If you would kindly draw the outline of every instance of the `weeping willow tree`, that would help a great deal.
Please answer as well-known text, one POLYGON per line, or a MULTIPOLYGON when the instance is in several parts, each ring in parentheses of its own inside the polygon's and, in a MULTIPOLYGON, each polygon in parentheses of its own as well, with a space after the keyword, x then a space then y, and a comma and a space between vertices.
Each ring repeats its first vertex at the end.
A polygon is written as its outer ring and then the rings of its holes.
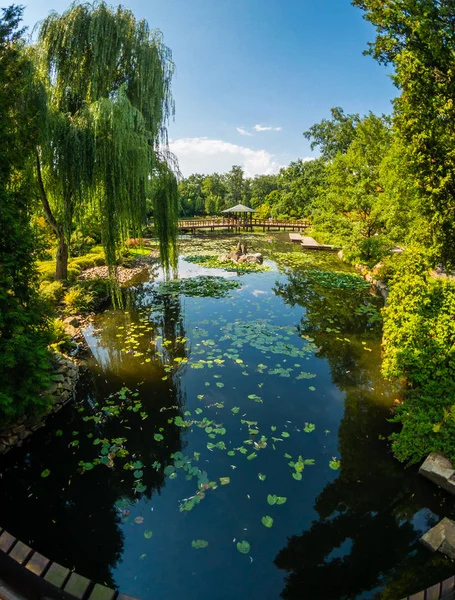
POLYGON ((35 51, 40 95, 44 107, 40 143, 36 149, 36 171, 38 188, 46 217, 58 240, 56 264, 56 279, 66 279, 69 241, 73 229, 87 210, 96 210, 99 216, 107 263, 113 274, 119 247, 126 237, 136 237, 145 221, 146 197, 151 184, 157 195, 155 216, 162 258, 166 268, 175 255, 177 190, 174 175, 168 162, 169 153, 160 153, 160 149, 167 146, 167 124, 174 111, 171 89, 171 81, 174 69, 170 50, 164 45, 160 31, 151 31, 146 21, 136 21, 132 13, 120 6, 114 9, 103 2, 92 4, 73 3, 63 15, 52 13, 40 24, 35 51))

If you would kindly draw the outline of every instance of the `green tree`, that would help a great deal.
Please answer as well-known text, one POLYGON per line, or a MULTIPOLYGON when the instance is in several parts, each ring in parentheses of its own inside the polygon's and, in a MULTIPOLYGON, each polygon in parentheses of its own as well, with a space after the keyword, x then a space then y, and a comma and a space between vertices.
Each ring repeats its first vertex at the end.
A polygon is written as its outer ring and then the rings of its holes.
POLYGON ((280 170, 279 181, 279 185, 280 191, 277 204, 273 208, 272 213, 276 218, 280 215, 295 218, 300 218, 309 216, 313 203, 319 195, 325 184, 326 176, 326 164, 323 158, 304 162, 300 160, 294 161, 286 168, 280 170))
POLYGON ((251 208, 259 208, 265 201, 266 197, 272 192, 279 189, 278 176, 276 175, 262 175, 254 177, 251 181, 251 208))
POLYGON ((395 101, 394 124, 404 151, 402 156, 415 180, 421 211, 428 220, 432 237, 432 245, 435 257, 451 265, 455 264, 455 152, 455 130, 452 125, 455 120, 455 53, 454 0, 390 0, 384 3, 373 0, 354 0, 353 4, 365 11, 365 18, 375 26, 377 31, 376 40, 370 44, 367 53, 383 64, 393 64, 395 71, 392 79, 402 93, 395 101))
POLYGON ((39 407, 45 404, 46 400, 40 393, 44 386, 49 383, 48 325, 37 292, 37 276, 33 259, 33 240, 30 222, 31 196, 26 167, 32 156, 37 136, 37 115, 32 109, 27 93, 32 66, 23 53, 22 32, 18 29, 23 9, 13 5, 4 10, 0 23, 0 137, 2 141, 0 148, 0 268, 0 416, 15 416, 34 406, 39 407))
POLYGON ((304 137, 311 141, 311 149, 318 147, 323 158, 328 161, 333 160, 337 154, 346 152, 354 137, 357 124, 360 120, 359 114, 345 114, 342 108, 338 107, 331 108, 332 119, 323 119, 321 122, 314 125, 308 130, 303 133, 304 137))
POLYGON ((334 241, 351 247, 360 252, 362 258, 367 260, 376 256, 380 248, 376 248, 381 242, 375 237, 384 231, 383 219, 379 206, 378 199, 383 192, 380 177, 380 170, 382 159, 387 152, 391 142, 390 126, 387 118, 375 116, 371 113, 357 124, 354 138, 345 154, 339 153, 327 167, 327 191, 321 194, 315 205, 314 216, 314 224, 317 229, 329 233, 334 241))
POLYGON ((204 180, 204 176, 199 174, 193 174, 179 183, 179 192, 182 216, 198 216, 204 214, 205 206, 205 197, 202 185, 204 180))
MULTIPOLYGON (((115 11, 102 1, 93 5, 74 3, 64 14, 51 13, 40 25, 37 44, 33 51, 37 58, 41 90, 40 99, 44 101, 41 138, 36 150, 36 168, 38 185, 46 217, 58 240, 56 279, 67 278, 68 244, 73 226, 89 207, 97 207, 107 262, 110 266, 115 265, 117 250, 123 238, 138 234, 145 221, 148 180, 155 175, 157 167, 166 157, 159 154, 159 147, 167 141, 166 125, 173 108, 170 86, 174 68, 170 51, 163 43, 161 33, 150 30, 146 21, 136 21, 132 13, 119 6, 115 11)), ((155 217, 166 215, 159 227, 161 247, 171 242, 173 228, 168 227, 176 210, 171 205, 168 212, 165 206, 155 217)), ((177 196, 171 198, 167 200, 176 205, 177 196)))
POLYGON ((231 170, 226 175, 226 184, 227 192, 225 200, 229 207, 245 202, 245 188, 244 171, 240 166, 234 165, 231 170))
POLYGON ((226 194, 226 187, 223 176, 217 173, 213 173, 205 178, 202 183, 202 191, 205 198, 205 213, 208 215, 213 215, 220 212, 224 208, 224 198, 226 194))

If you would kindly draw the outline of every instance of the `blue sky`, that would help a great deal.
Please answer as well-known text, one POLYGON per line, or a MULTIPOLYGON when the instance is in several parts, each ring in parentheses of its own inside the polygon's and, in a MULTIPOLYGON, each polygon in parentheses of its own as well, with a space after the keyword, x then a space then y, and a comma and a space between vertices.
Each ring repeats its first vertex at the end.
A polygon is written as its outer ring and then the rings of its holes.
MULTIPOLYGON (((331 106, 341 106, 348 112, 391 113, 391 100, 397 94, 386 69, 361 53, 374 37, 374 29, 363 20, 361 11, 351 6, 350 0, 123 0, 123 4, 134 12, 137 18, 145 18, 152 28, 162 29, 165 42, 172 50, 176 68, 173 90, 176 104, 176 118, 169 128, 172 150, 177 154, 183 174, 229 171, 232 164, 241 164, 249 176, 273 172, 293 160, 316 156, 301 133, 314 123, 329 116, 331 106)), ((25 0, 25 25, 31 27, 51 10, 63 11, 70 5, 68 0, 25 0)))

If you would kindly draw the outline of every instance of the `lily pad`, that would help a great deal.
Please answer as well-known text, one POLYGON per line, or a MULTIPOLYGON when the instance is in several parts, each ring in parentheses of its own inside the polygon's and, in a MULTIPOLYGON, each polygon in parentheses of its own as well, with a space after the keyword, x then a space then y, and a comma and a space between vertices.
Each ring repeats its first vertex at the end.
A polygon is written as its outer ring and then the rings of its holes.
POLYGON ((262 523, 265 527, 270 528, 273 526, 273 518, 269 516, 263 516, 261 520, 262 523))
POLYGON ((152 530, 146 530, 144 533, 144 537, 147 539, 150 539, 151 538, 153 534, 152 530))
POLYGON ((247 541, 243 540, 244 541, 239 542, 238 541, 236 546, 238 551, 243 554, 248 554, 250 550, 250 545, 247 541))
POLYGON ((191 544, 192 547, 196 549, 202 549, 206 548, 209 544, 206 540, 201 540, 197 539, 199 540, 193 540, 191 544))
POLYGON ((42 471, 41 476, 43 478, 47 478, 50 474, 50 470, 48 469, 46 469, 42 471))

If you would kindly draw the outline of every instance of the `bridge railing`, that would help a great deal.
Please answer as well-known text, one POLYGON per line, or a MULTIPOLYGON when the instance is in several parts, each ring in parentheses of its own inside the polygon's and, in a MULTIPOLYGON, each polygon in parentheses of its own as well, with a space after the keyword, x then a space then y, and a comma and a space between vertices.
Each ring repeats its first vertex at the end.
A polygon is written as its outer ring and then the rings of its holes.
POLYGON ((275 226, 290 227, 306 227, 310 224, 305 220, 296 220, 258 219, 254 219, 218 218, 208 219, 179 220, 178 225, 179 229, 185 229, 213 227, 241 227, 250 226, 271 227, 275 226))

